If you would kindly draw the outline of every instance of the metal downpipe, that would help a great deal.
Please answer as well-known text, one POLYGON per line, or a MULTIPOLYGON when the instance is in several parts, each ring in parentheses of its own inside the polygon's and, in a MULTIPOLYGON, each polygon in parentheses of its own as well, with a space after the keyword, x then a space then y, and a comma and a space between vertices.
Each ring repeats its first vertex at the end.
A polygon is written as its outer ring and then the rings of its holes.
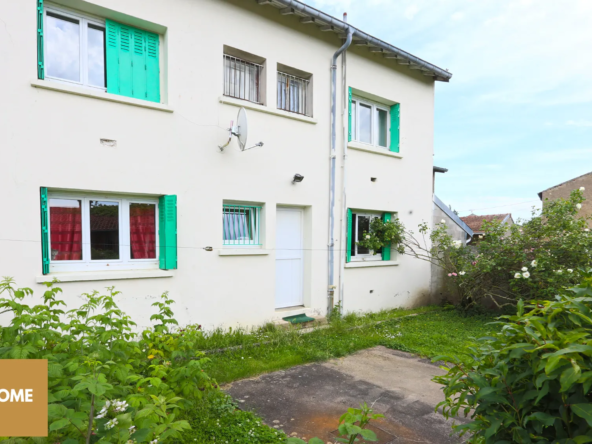
POLYGON ((334 237, 335 213, 336 153, 336 83, 337 59, 351 44, 354 32, 353 28, 349 28, 345 42, 335 53, 332 58, 331 67, 331 140, 330 163, 329 225, 329 233, 328 237, 329 241, 328 268, 328 302, 327 313, 330 314, 333 308, 335 288, 334 263, 334 253, 335 241, 334 237))

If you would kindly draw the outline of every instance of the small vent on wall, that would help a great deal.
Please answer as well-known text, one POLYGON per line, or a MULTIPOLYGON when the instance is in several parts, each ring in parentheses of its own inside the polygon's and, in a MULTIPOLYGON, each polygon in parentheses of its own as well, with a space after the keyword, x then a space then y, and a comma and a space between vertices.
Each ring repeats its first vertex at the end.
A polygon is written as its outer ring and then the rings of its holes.
POLYGON ((100 144, 104 146, 111 147, 113 147, 112 148, 117 146, 117 141, 112 139, 102 139, 104 138, 100 139, 100 144))

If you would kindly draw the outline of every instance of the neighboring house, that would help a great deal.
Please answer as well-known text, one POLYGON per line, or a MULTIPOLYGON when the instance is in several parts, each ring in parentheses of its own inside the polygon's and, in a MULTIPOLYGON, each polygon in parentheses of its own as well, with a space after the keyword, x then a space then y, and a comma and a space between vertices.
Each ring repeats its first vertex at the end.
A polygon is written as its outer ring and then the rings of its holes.
POLYGON ((399 218, 410 228, 432 217, 433 118, 435 81, 448 81, 452 74, 298 1, 112 0, 2 1, 0 45, 4 66, 0 137, 4 170, 0 177, 3 211, 0 223, 0 275, 13 276, 19 285, 33 287, 40 299, 44 282, 59 278, 68 306, 79 306, 81 293, 116 285, 120 307, 142 326, 148 325, 153 302, 166 290, 177 303, 172 307, 180 323, 252 325, 304 312, 321 315, 339 301, 347 312, 423 304, 430 291, 430 265, 387 249, 377 256, 355 244, 374 217, 399 218), (229 140, 229 122, 235 120, 240 106, 248 111, 248 148, 261 140, 265 145, 241 151, 234 136, 223 152, 219 147, 229 140), (335 114, 332 120, 331 79, 336 78, 335 114), (344 59, 337 51, 353 37, 344 59))
MULTIPOLYGON (((580 210, 579 215, 586 217, 592 216, 592 172, 590 172, 547 189, 537 194, 545 206, 547 200, 554 200, 559 198, 568 199, 572 191, 577 189, 584 188, 583 194, 586 200, 582 204, 582 209, 580 210)), ((588 223, 592 228, 592 221, 588 223)))
MULTIPOLYGON (((433 197, 433 226, 435 227, 443 223, 445 224, 447 233, 456 241, 465 246, 471 240, 474 234, 472 229, 466 223, 435 195, 433 197)), ((447 295, 446 282, 447 277, 444 269, 436 265, 432 264, 431 293, 432 303, 437 304, 441 302, 450 295, 447 295)))
POLYGON ((484 222, 489 222, 498 221, 505 224, 509 227, 514 225, 514 221, 510 213, 505 214, 483 215, 476 215, 472 214, 468 216, 463 217, 459 218, 470 227, 469 228, 473 231, 474 235, 470 243, 477 243, 481 236, 485 235, 486 231, 483 226, 484 222))

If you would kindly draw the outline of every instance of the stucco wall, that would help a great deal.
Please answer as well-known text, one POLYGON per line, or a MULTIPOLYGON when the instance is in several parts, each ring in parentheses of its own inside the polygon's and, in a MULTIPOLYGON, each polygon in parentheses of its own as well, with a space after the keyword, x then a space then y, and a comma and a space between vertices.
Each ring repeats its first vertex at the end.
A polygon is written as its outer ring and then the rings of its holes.
MULTIPOLYGON (((592 216, 592 173, 579 177, 573 180, 542 192, 542 200, 544 205, 546 200, 554 200, 559 198, 568 199, 571 192, 584 186, 585 189, 583 193, 586 200, 582 203, 582 208, 579 213, 583 217, 587 217, 592 216)), ((592 228, 592 221, 588 223, 592 228)))
MULTIPOLYGON (((452 288, 448 284, 447 280, 450 279, 446 274, 442 268, 432 264, 431 267, 432 271, 431 278, 431 298, 430 302, 437 305, 443 301, 453 299, 451 292, 452 288)), ((434 226, 441 223, 443 219, 446 224, 448 234, 455 240, 465 242, 467 238, 467 233, 443 211, 435 203, 433 206, 433 222, 434 226)))
MULTIPOLYGON (((115 285, 122 293, 120 304, 141 326, 147 325, 153 300, 166 290, 176 302, 174 309, 181 324, 196 322, 208 327, 220 325, 256 324, 281 317, 274 307, 275 273, 275 222, 277 205, 297 206, 305 209, 305 306, 322 315, 327 307, 327 247, 329 160, 329 68, 331 56, 341 43, 337 36, 300 23, 297 16, 280 16, 275 8, 262 8, 254 2, 207 0, 126 0, 96 0, 95 5, 76 0, 64 0, 59 2, 162 34, 163 102, 175 111, 170 113, 32 87, 30 82, 36 79, 36 17, 34 1, 0 2, 0 59, 7 68, 0 71, 4 91, 0 116, 0 146, 3 169, 0 180, 3 208, 0 221, 0 275, 14 276, 19 285, 34 288, 39 298, 44 287, 34 281, 41 273, 39 188, 61 189, 156 195, 174 194, 178 195, 178 269, 168 278, 62 282, 65 299, 72 307, 80 304, 80 293, 115 285), (266 58, 267 107, 275 109, 277 62, 314 74, 314 124, 252 110, 248 111, 250 142, 264 141, 265 146, 241 153, 234 142, 222 154, 217 147, 226 142, 229 121, 235 119, 238 107, 221 103, 223 44, 266 58), (263 248, 269 254, 258 256, 218 256, 222 245, 221 206, 224 199, 263 204, 263 248), (112 148, 99 144, 99 138, 116 139, 118 147, 112 148), (295 172, 306 176, 302 184, 290 184, 295 172)), ((431 217, 434 82, 429 78, 354 46, 348 56, 348 85, 401 104, 401 159, 350 149, 348 157, 347 202, 349 207, 396 212, 409 228, 431 217)), ((373 310, 421 303, 429 292, 430 265, 403 256, 394 266, 344 270, 344 308, 348 310, 373 310)), ((341 198, 339 194, 336 209, 336 273, 338 277, 345 247, 340 236, 341 198)), ((342 165, 343 133, 338 134, 338 189, 343 180, 342 165)), ((339 93, 338 111, 346 108, 339 93)))

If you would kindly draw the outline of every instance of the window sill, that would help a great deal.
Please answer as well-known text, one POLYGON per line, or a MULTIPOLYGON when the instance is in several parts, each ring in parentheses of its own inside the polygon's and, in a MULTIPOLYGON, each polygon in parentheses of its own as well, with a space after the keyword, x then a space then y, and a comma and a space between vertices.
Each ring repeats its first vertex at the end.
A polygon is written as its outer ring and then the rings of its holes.
POLYGON ((220 256, 245 256, 252 255, 250 256, 261 255, 268 255, 270 251, 257 248, 224 248, 217 251, 220 256))
POLYGON ((376 267, 380 267, 397 266, 400 264, 396 261, 367 261, 365 262, 362 261, 358 262, 352 262, 346 263, 345 268, 361 268, 376 267))
POLYGON ((404 158, 400 153, 392 152, 385 148, 380 148, 358 142, 350 141, 348 144, 348 148, 356 150, 363 151, 395 158, 404 158))
POLYGON ((271 108, 266 106, 253 103, 246 100, 237 99, 225 96, 221 96, 219 99, 220 103, 236 106, 278 116, 300 121, 312 124, 316 124, 318 123, 317 119, 298 114, 276 109, 271 108))
POLYGON ((113 102, 151 109, 171 113, 175 111, 166 105, 154 102, 141 100, 104 92, 96 91, 92 89, 79 86, 69 85, 63 83, 46 80, 40 80, 36 79, 31 81, 31 86, 37 88, 61 92, 113 102))
POLYGON ((47 275, 36 276, 36 282, 39 283, 50 282, 55 278, 62 282, 72 282, 95 281, 108 280, 131 279, 154 278, 166 278, 174 276, 174 272, 170 270, 159 270, 149 270, 105 271, 71 272, 55 273, 51 273, 47 275))

